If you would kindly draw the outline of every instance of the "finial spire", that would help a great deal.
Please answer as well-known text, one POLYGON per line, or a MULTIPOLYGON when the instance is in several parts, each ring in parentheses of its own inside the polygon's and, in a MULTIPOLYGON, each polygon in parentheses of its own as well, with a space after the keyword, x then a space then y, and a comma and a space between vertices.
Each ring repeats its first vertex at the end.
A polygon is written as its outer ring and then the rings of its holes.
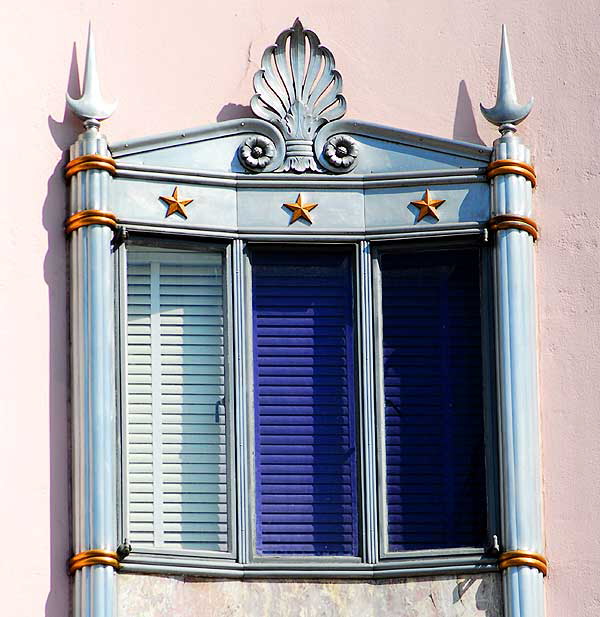
POLYGON ((117 102, 109 103, 103 99, 101 91, 97 68, 95 49, 95 43, 91 23, 89 24, 84 81, 82 96, 78 99, 73 99, 67 92, 66 97, 67 103, 70 108, 84 123, 85 127, 94 126, 98 126, 100 121, 110 117, 117 106, 117 102))
POLYGON ((515 126, 528 116, 533 106, 533 97, 527 104, 518 104, 513 74, 507 36, 506 26, 502 24, 502 35, 496 103, 492 108, 486 108, 480 104, 481 111, 486 120, 498 126, 501 133, 516 130, 515 126))

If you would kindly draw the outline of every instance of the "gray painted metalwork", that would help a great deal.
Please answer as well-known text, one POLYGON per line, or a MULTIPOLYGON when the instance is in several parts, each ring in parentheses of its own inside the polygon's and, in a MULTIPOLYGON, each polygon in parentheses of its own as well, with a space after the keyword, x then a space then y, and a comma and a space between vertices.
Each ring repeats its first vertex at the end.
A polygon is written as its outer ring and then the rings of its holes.
POLYGON ((100 84, 97 68, 95 49, 95 42, 92 29, 91 22, 89 23, 83 93, 79 99, 73 99, 67 92, 66 100, 69 107, 84 123, 86 127, 93 124, 98 126, 100 121, 110 117, 117 107, 117 102, 112 103, 106 102, 101 93, 100 84))
POLYGON ((248 241, 267 242, 298 242, 317 241, 333 243, 353 241, 357 242, 361 240, 380 241, 392 240, 407 241, 418 239, 438 239, 462 236, 482 236, 486 241, 487 237, 487 229, 478 222, 449 224, 419 228, 409 227, 398 227, 391 231, 386 228, 378 228, 372 229, 367 233, 356 233, 352 232, 331 234, 313 233, 309 236, 289 233, 265 233, 262 229, 246 231, 241 234, 234 230, 216 230, 193 226, 183 228, 179 226, 147 224, 121 219, 121 226, 128 231, 147 232, 157 235, 168 236, 175 234, 180 238, 231 239, 240 238, 248 241))
POLYGON ((527 104, 518 104, 508 43, 506 26, 502 24, 502 33, 498 83, 496 102, 492 108, 486 108, 480 104, 480 108, 483 115, 489 122, 500 127, 500 131, 509 130, 514 130, 514 126, 523 121, 529 114, 533 106, 533 97, 527 104))
POLYGON ((275 155, 275 145, 269 138, 259 135, 254 135, 247 138, 240 146, 238 150, 238 155, 242 164, 247 170, 257 172, 265 169, 273 159, 275 155))
POLYGON ((236 469, 237 485, 237 496, 238 560, 240 564, 248 563, 250 556, 249 530, 250 526, 248 513, 250 496, 249 491, 249 464, 248 443, 250 436, 248 429, 248 399, 250 395, 247 388, 247 373, 249 369, 247 359, 247 348, 248 340, 246 319, 247 293, 246 268, 244 252, 244 244, 243 240, 235 239, 233 243, 232 257, 233 309, 234 350, 235 358, 234 367, 235 413, 237 444, 236 469))
POLYGON ((315 134, 324 123, 343 117, 346 109, 346 101, 341 93, 342 79, 335 66, 333 55, 328 49, 320 44, 320 40, 313 31, 305 29, 297 18, 291 28, 284 31, 277 37, 275 45, 268 47, 263 54, 261 68, 254 76, 254 88, 256 93, 251 100, 251 107, 256 115, 272 123, 279 128, 286 140, 286 159, 280 170, 297 172, 320 171, 313 154, 313 142, 315 134))
POLYGON ((393 188, 404 186, 440 185, 463 183, 486 183, 486 168, 473 168, 446 170, 429 170, 421 172, 404 172, 373 174, 361 176, 353 174, 345 177, 307 176, 292 178, 267 173, 251 177, 234 174, 213 174, 188 170, 143 167, 138 165, 127 164, 117 167, 116 177, 125 179, 150 180, 178 183, 199 184, 204 186, 242 188, 288 188, 292 187, 305 188, 340 189, 393 188))
POLYGON ((442 176, 438 178, 422 177, 389 181, 372 182, 366 178, 361 182, 337 184, 333 181, 320 183, 286 182, 262 182, 257 186, 244 182, 237 186, 215 186, 203 181, 193 182, 190 177, 128 172, 128 177, 119 176, 112 184, 113 208, 119 220, 137 224, 155 225, 183 229, 198 228, 227 232, 245 232, 251 229, 269 233, 276 231, 294 234, 347 233, 352 231, 369 233, 376 229, 384 229, 391 232, 404 227, 416 230, 450 224, 483 223, 489 219, 489 184, 482 182, 470 182, 467 176, 442 176), (294 202, 300 191, 305 199, 320 205, 312 211, 313 224, 302 220, 290 225, 290 213, 282 204, 294 202), (440 221, 427 217, 417 222, 418 208, 410 205, 412 201, 421 200, 427 187, 436 198, 446 200, 439 210, 440 221), (172 194, 174 187, 179 187, 179 196, 194 200, 187 208, 188 219, 176 214, 165 219, 166 207, 158 196, 172 194))
MULTIPOLYGON (((530 214, 531 186, 523 176, 505 175, 493 178, 491 192, 485 175, 492 148, 341 118, 346 108, 332 54, 320 44, 316 35, 297 22, 264 53, 262 70, 257 73, 252 108, 262 119, 237 120, 112 145, 110 151, 117 163, 116 178, 101 170, 82 171, 71 179, 71 210, 111 209, 128 230, 186 238, 231 241, 234 374, 236 430, 237 534, 238 562, 135 550, 125 561, 123 570, 256 578, 268 576, 374 578, 414 575, 494 571, 497 562, 477 549, 411 552, 379 562, 375 499, 365 511, 365 563, 340 560, 254 560, 252 553, 252 493, 251 342, 247 336, 250 295, 245 241, 355 243, 359 252, 359 286, 361 294, 364 448, 364 485, 367 496, 376 489, 374 419, 375 377, 370 373, 377 360, 376 332, 368 322, 373 284, 369 251, 376 242, 486 238, 484 226, 491 213, 530 214), (282 205, 304 190, 306 200, 317 201, 313 226, 298 222, 292 226, 282 205), (441 221, 416 221, 409 202, 421 198, 426 188, 446 202, 439 210, 441 221), (190 203, 188 221, 175 215, 167 219, 159 195, 171 194, 175 185, 190 203), (326 170, 330 174, 281 173, 326 170)), ((95 225, 75 230, 71 239, 73 374, 73 515, 75 552, 93 548, 116 549, 116 417, 112 235, 108 228, 95 225)), ((524 232, 514 229, 499 231, 494 250, 503 518, 503 549, 542 550, 539 478, 538 444, 535 342, 535 312, 531 238, 524 232)), ((504 30, 497 105, 482 113, 504 133, 494 146, 493 159, 512 158, 529 164, 529 152, 511 132, 532 108, 517 103, 504 30)), ((87 154, 110 156, 105 139, 97 133, 97 124, 115 109, 101 97, 90 29, 83 96, 66 100, 88 129, 71 149, 71 158, 87 154)), ((114 571, 107 566, 91 566, 75 573, 74 611, 75 617, 113 617, 114 571)), ((526 567, 510 568, 504 573, 508 617, 540 617, 543 611, 541 573, 526 567)))
POLYGON ((363 460, 362 464, 363 474, 363 514, 365 561, 370 564, 375 564, 379 558, 379 547, 377 529, 377 449, 375 407, 374 359, 373 318, 373 290, 371 252, 370 242, 362 240, 358 246, 358 282, 360 331, 359 346, 361 378, 361 396, 362 400, 360 424, 361 428, 363 460))
MULTIPOLYGON (((278 128, 260 119, 243 119, 230 121, 156 136, 111 144, 111 151, 120 170, 132 169, 176 173, 251 182, 263 181, 265 175, 281 165, 285 154, 285 142, 278 128), (239 161, 237 150, 244 140, 253 135, 263 135, 274 143, 276 152, 273 160, 258 177, 248 175, 239 161)), ((471 173, 481 173, 481 166, 488 164, 492 149, 485 146, 436 137, 354 120, 338 120, 324 125, 317 133, 314 144, 314 151, 323 167, 329 165, 323 157, 323 151, 329 139, 339 134, 346 135, 356 140, 361 153, 350 177, 343 175, 322 175, 273 174, 269 180, 289 183, 301 181, 322 182, 351 182, 356 180, 355 174, 360 174, 367 178, 381 174, 391 177, 404 174, 427 172, 432 176, 440 175, 434 172, 454 170, 458 176, 471 168, 471 173)))
MULTIPOLYGON (((498 398, 502 525, 501 545, 504 551, 523 550, 543 554, 540 445, 537 376, 536 316, 533 238, 527 233, 517 228, 497 231, 494 259, 497 366, 497 394, 498 398)), ((517 111, 505 30, 503 32, 499 93, 495 116, 485 112, 487 120, 500 125, 501 136, 494 144, 493 160, 509 159, 531 164, 529 150, 514 133, 516 124, 530 112, 531 103, 517 111)), ((507 617, 542 617, 544 613, 543 576, 539 570, 528 566, 512 566, 503 571, 505 609, 507 617)), ((521 175, 505 174, 492 179, 492 215, 513 214, 530 217, 532 210, 532 185, 521 175)))
MULTIPOLYGON (((117 545, 116 460, 116 437, 117 427, 116 398, 114 260, 111 250, 112 230, 106 226, 90 225, 75 230, 71 235, 70 251, 71 271, 72 426, 73 526, 73 550, 75 554, 92 549, 115 550, 117 545)), ((94 565, 76 571, 74 576, 73 611, 74 617, 113 617, 115 608, 115 574, 112 566, 94 565)), ((76 174, 71 180, 70 194, 71 212, 90 209, 108 210, 109 173, 101 170, 88 170, 76 174)), ((106 140, 92 123, 71 148, 71 158, 91 154, 109 156, 106 140)))
POLYGON ((323 162, 328 164, 327 168, 331 171, 338 173, 348 172, 356 167, 359 148, 356 140, 347 135, 339 134, 333 136, 328 139, 323 149, 323 162))
POLYGON ((273 564, 259 563, 249 564, 244 566, 214 562, 210 563, 205 560, 199 563, 191 560, 179 559, 171 563, 163 558, 133 561, 129 560, 123 563, 123 572, 178 574, 241 579, 273 578, 354 579, 374 580, 397 577, 424 576, 441 576, 453 574, 478 574, 497 571, 495 560, 476 555, 452 556, 438 558, 416 555, 410 559, 391 561, 375 565, 350 563, 324 564, 308 560, 301 563, 292 563, 284 561, 273 564))
MULTIPOLYGON (((112 229, 101 225, 89 225, 77 229, 71 234, 70 251, 71 275, 71 376, 73 528, 73 554, 92 549, 115 551, 117 547, 117 465, 116 456, 117 412, 115 328, 115 261, 111 249, 112 229)), ((88 37, 83 94, 78 101, 66 95, 68 105, 83 122, 86 130, 70 148, 70 160, 85 155, 110 156, 105 137, 98 132, 99 122, 112 114, 117 104, 105 103, 101 94, 96 64, 94 39, 90 23, 88 37)), ((115 572, 111 566, 93 565, 77 570, 74 575, 73 617, 113 617, 116 609, 115 572)), ((110 176, 105 170, 93 169, 80 172, 70 179, 70 213, 86 210, 110 210, 108 200, 110 176)))
MULTIPOLYGON (((488 162, 493 148, 486 146, 428 135, 391 127, 349 119, 344 119, 326 124, 319 132, 315 140, 315 152, 321 152, 326 143, 332 135, 343 134, 385 142, 391 142, 387 149, 392 152, 399 150, 403 152, 411 150, 422 158, 438 153, 438 160, 443 161, 444 165, 459 167, 473 165, 473 161, 488 162)), ((359 140, 361 144, 361 172, 364 165, 373 165, 372 161, 365 162, 363 142, 359 140)), ((396 165, 393 171, 399 171, 407 169, 405 165, 396 165)), ((373 173, 374 169, 367 167, 363 173, 373 173)), ((415 169, 411 165, 408 169, 415 169)), ((384 144, 379 144, 382 149, 384 144)), ((380 156, 384 155, 383 151, 380 156)))

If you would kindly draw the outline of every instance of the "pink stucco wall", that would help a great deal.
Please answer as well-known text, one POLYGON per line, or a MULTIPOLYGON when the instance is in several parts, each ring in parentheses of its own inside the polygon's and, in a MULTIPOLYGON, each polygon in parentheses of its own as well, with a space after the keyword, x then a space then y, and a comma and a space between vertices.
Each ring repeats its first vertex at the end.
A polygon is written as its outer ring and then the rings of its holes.
POLYGON ((80 128, 64 107, 65 89, 76 95, 88 18, 94 21, 105 93, 121 102, 115 115, 103 128, 113 141, 247 115, 253 76, 264 48, 299 15, 335 53, 349 104, 348 116, 433 134, 489 144, 495 136, 476 111, 479 100, 492 104, 501 21, 507 22, 520 97, 536 96, 535 110, 520 132, 533 149, 540 182, 534 201, 543 236, 537 248, 540 325, 540 360, 546 532, 551 574, 546 582, 548 617, 595 617, 600 607, 600 524, 597 513, 600 509, 600 412, 599 241, 600 135, 600 14, 596 0, 513 2, 434 0, 429 2, 305 0, 293 9, 289 3, 240 0, 234 2, 57 0, 53 2, 0 2, 0 128, 3 154, 0 211, 0 501, 2 615, 62 617, 68 613, 69 583, 64 566, 69 553, 68 378, 65 240, 62 231, 66 195, 62 172, 64 152, 80 128))

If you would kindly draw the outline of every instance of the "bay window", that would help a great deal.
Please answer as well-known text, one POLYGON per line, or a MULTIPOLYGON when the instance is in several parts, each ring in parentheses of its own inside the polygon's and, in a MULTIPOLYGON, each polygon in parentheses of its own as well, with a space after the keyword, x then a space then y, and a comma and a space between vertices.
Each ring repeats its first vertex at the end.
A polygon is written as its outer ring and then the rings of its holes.
POLYGON ((360 284, 359 244, 245 243, 243 268, 233 268, 232 245, 196 239, 159 239, 134 233, 126 245, 121 289, 127 311, 123 318, 123 530, 138 559, 207 570, 269 569, 271 563, 312 564, 318 572, 384 567, 399 560, 472 559, 484 556, 489 539, 486 487, 493 472, 485 464, 486 417, 486 352, 482 347, 482 328, 488 327, 482 306, 482 247, 460 244, 401 246, 389 241, 373 245, 367 265, 373 285, 360 284), (373 366, 364 370, 365 329, 373 328, 373 366), (234 315, 235 292, 246 289, 241 320, 234 315), (373 409, 368 409, 360 392, 373 388, 373 409), (241 424, 235 413, 243 402, 247 411, 241 424), (376 483, 369 489, 366 478, 371 469, 376 483), (372 314, 358 316, 365 305, 373 307, 372 314), (375 558, 367 559, 366 542, 375 558), (376 440, 367 447, 370 431, 376 440))

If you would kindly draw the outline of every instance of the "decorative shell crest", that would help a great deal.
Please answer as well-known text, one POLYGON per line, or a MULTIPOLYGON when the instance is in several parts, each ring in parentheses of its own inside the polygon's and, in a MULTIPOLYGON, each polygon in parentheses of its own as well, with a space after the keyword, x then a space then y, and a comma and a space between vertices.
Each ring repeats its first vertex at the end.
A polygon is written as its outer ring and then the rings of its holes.
POLYGON ((336 69, 332 53, 320 43, 318 36, 312 30, 306 30, 297 18, 292 28, 285 30, 277 37, 275 45, 268 47, 262 57, 262 68, 255 74, 254 81, 255 94, 251 100, 251 107, 256 115, 277 126, 282 132, 287 143, 287 156, 281 171, 319 171, 312 150, 312 143, 319 128, 327 122, 342 118, 346 109, 346 102, 341 92, 343 79, 336 69))

